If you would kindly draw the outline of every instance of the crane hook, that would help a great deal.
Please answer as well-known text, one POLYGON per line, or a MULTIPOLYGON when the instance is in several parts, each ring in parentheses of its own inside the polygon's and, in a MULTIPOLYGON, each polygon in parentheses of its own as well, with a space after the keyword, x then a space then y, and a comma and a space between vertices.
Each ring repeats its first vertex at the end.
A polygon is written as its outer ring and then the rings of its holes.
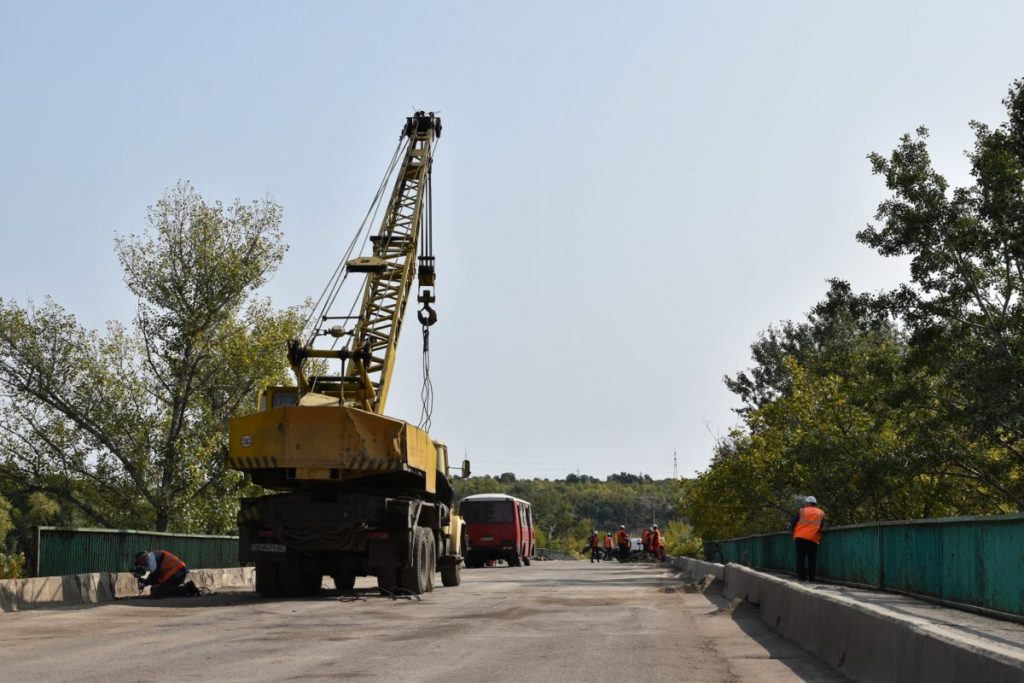
POLYGON ((437 321, 437 314, 432 308, 429 303, 424 303, 422 307, 418 312, 418 318, 422 325, 428 327, 434 325, 437 321))

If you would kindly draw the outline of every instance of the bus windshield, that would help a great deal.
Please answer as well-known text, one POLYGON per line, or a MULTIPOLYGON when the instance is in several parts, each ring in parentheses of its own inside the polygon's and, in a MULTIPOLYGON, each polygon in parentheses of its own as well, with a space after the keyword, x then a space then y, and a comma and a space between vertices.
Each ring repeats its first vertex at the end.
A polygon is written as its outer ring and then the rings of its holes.
POLYGON ((473 524, 482 523, 512 523, 514 519, 514 510, 512 501, 480 501, 478 502, 466 502, 461 505, 461 514, 467 523, 473 524))

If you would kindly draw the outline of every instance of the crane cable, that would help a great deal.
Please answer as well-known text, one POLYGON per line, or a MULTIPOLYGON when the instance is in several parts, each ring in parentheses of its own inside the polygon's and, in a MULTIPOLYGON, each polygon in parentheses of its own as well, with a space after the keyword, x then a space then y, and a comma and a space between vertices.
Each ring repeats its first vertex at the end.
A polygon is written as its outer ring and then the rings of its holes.
MULTIPOLYGON (((322 321, 336 299, 348 275, 345 265, 349 261, 359 239, 368 223, 372 223, 380 206, 380 201, 397 164, 402 155, 404 146, 408 144, 408 140, 403 138, 399 142, 369 208, 343 257, 339 262, 320 295, 304 321, 303 330, 308 330, 315 315, 322 321)), ((310 337, 306 344, 312 344, 316 334, 315 328, 310 331, 310 337)), ((369 236, 369 230, 363 238, 361 250, 364 246, 369 236)))
MULTIPOLYGON (((316 326, 310 327, 315 314, 319 322, 323 321, 334 304, 348 276, 346 265, 362 235, 361 254, 369 240, 370 230, 363 234, 366 226, 374 224, 382 202, 382 198, 400 158, 404 158, 406 149, 412 142, 412 137, 399 140, 387 169, 383 176, 373 199, 355 235, 304 322, 302 330, 310 330, 307 345, 311 345, 320 331, 316 326)), ((421 391, 422 409, 419 427, 428 432, 431 424, 433 405, 433 388, 430 373, 429 342, 429 325, 422 325, 423 333, 423 385, 421 391)), ((425 229, 421 244, 421 253, 426 256, 433 256, 432 223, 432 193, 431 170, 428 168, 427 199, 427 210, 425 214, 425 229)), ((435 139, 428 156, 431 166, 439 141, 435 139)), ((346 316, 350 318, 360 300, 357 294, 346 316)), ((335 348, 340 338, 336 337, 329 348, 335 348)))
MULTIPOLYGON (((423 384, 421 390, 422 409, 420 421, 418 427, 423 430, 429 432, 431 425, 434 396, 432 382, 430 374, 429 329, 433 322, 426 322, 421 317, 423 342, 422 352, 423 384)), ((437 144, 436 141, 429 160, 431 165, 427 171, 427 185, 425 221, 421 246, 421 256, 433 258, 432 223, 432 168, 433 156, 436 151, 437 144)), ((431 289, 436 292, 436 283, 431 289)), ((436 315, 432 318, 436 321, 436 315)))

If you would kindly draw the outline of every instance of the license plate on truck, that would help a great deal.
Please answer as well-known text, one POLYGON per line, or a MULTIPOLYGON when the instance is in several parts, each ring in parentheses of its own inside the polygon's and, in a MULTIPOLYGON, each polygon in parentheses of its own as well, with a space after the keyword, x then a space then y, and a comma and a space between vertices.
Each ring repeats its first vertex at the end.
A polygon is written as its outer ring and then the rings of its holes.
POLYGON ((250 546, 250 550, 254 552, 261 552, 284 553, 286 552, 286 546, 282 544, 264 543, 252 543, 250 546))

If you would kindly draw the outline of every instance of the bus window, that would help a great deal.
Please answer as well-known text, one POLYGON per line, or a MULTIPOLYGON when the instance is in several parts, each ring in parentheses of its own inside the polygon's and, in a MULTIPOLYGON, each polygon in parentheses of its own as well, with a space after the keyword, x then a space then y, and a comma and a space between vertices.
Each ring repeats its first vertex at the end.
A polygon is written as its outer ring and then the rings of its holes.
POLYGON ((510 523, 514 522, 514 510, 512 501, 488 501, 482 502, 464 503, 461 507, 461 513, 466 522, 470 524, 483 524, 510 523))

